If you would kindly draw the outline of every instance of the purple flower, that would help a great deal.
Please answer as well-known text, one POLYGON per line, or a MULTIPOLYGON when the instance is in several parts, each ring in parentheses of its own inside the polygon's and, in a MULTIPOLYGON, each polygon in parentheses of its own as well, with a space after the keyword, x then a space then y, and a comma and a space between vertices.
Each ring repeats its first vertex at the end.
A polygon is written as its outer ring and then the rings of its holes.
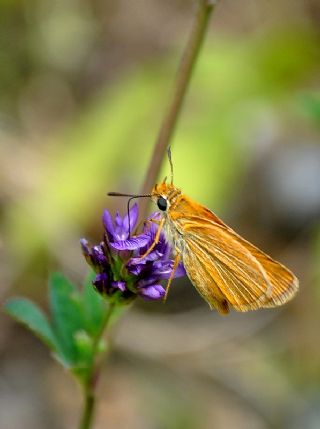
POLYGON ((129 236, 129 224, 131 232, 133 231, 136 225, 138 218, 138 206, 136 203, 130 210, 129 217, 127 213, 122 219, 118 211, 115 216, 115 220, 113 223, 112 217, 108 210, 105 210, 102 218, 105 229, 109 237, 110 241, 114 242, 121 241, 125 241, 129 236))
MULTIPOLYGON (((138 219, 138 206, 136 203, 123 218, 117 211, 114 221, 108 210, 104 211, 102 219, 105 231, 104 238, 100 244, 90 247, 86 239, 80 239, 82 251, 88 263, 92 266, 96 273, 93 283, 99 292, 107 296, 112 296, 116 293, 122 300, 130 300, 138 296, 148 301, 162 299, 165 294, 165 290, 159 282, 164 279, 168 279, 171 275, 174 261, 170 257, 172 250, 165 238, 164 232, 160 232, 160 237, 158 242, 146 257, 141 258, 148 250, 154 242, 158 227, 153 221, 146 222, 141 234, 134 234, 138 219)), ((180 277, 185 275, 184 267, 180 263, 173 277, 180 277)), ((148 219, 159 219, 160 213, 155 213, 148 219)))

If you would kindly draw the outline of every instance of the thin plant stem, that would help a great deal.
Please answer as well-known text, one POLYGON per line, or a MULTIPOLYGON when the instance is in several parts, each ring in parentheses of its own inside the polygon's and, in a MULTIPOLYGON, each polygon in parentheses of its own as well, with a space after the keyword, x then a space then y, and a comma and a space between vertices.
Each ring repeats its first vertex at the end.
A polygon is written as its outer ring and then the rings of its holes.
POLYGON ((85 397, 84 408, 80 424, 80 429, 90 429, 93 420, 95 404, 95 395, 93 391, 89 390, 85 392, 85 397))
POLYGON ((84 398, 84 404, 83 411, 80 423, 79 429, 90 429, 92 425, 96 400, 95 391, 99 374, 99 369, 96 358, 100 341, 104 334, 106 329, 108 326, 116 306, 116 302, 112 302, 109 307, 105 314, 104 319, 99 331, 95 337, 92 346, 91 363, 86 381, 83 386, 84 398))
MULTIPOLYGON (((183 53, 176 77, 171 96, 160 127, 147 173, 141 190, 141 194, 146 194, 150 192, 156 181, 166 154, 166 150, 170 143, 175 130, 176 125, 192 74, 207 30, 210 16, 214 9, 216 1, 210 0, 199 0, 198 8, 190 35, 183 53)), ((143 198, 140 203, 140 213, 143 219, 146 217, 149 200, 143 198)))

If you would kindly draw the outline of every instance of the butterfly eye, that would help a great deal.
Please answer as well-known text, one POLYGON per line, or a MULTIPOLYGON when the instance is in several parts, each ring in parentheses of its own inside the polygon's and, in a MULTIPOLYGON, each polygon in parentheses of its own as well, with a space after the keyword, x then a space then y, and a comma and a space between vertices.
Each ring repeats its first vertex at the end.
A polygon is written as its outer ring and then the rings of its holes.
POLYGON ((157 201, 158 208, 163 211, 166 211, 167 207, 167 200, 165 198, 161 197, 159 197, 157 201))

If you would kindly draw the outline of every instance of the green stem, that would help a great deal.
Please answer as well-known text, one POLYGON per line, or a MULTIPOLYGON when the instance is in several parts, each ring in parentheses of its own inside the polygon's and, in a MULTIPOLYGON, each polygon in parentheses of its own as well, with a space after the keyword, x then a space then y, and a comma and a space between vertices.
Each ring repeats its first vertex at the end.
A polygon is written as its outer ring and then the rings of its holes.
POLYGON ((109 307, 105 314, 105 317, 99 331, 95 337, 93 343, 92 347, 91 362, 89 368, 87 377, 83 387, 84 397, 84 406, 79 428, 80 429, 90 429, 92 425, 94 413, 95 404, 96 400, 95 393, 95 387, 96 387, 99 374, 99 367, 97 363, 97 357, 99 344, 101 339, 104 334, 107 327, 111 319, 114 310, 116 306, 116 302, 112 302, 109 307))
MULTIPOLYGON (((156 181, 160 171, 162 163, 166 154, 166 150, 169 145, 173 135, 181 109, 193 71, 207 30, 210 16, 214 8, 215 1, 211 0, 199 0, 198 10, 194 20, 194 23, 179 66, 171 97, 160 128, 156 141, 150 164, 141 190, 141 194, 146 194, 150 192, 156 181)), ((142 199, 140 205, 140 213, 143 219, 146 217, 149 200, 142 199)))
POLYGON ((82 416, 80 425, 80 429, 89 429, 93 420, 95 404, 95 396, 93 392, 86 391, 85 394, 84 408, 82 416))

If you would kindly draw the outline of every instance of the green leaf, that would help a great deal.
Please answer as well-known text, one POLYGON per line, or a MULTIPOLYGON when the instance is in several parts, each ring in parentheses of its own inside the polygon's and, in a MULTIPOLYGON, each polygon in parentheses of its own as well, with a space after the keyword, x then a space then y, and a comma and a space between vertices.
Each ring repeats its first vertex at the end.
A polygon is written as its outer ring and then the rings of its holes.
POLYGON ((75 336, 75 343, 77 348, 78 354, 77 366, 87 367, 90 365, 92 358, 92 354, 93 338, 85 331, 78 331, 75 336))
POLYGON ((7 301, 4 306, 5 309, 8 314, 19 322, 24 324, 47 345, 50 349, 55 351, 57 348, 57 344, 55 336, 44 313, 32 302, 30 300, 23 298, 12 298, 7 301))
POLYGON ((83 308, 80 294, 72 283, 61 274, 59 273, 53 273, 49 280, 49 298, 52 317, 52 325, 60 346, 59 353, 61 360, 67 362, 70 367, 77 363, 77 347, 75 343, 75 337, 76 333, 84 328, 85 324, 83 313, 83 308))
POLYGON ((103 322, 105 312, 106 308, 103 298, 99 294, 94 288, 92 281, 94 277, 94 273, 93 271, 89 273, 84 285, 83 296, 83 305, 85 314, 86 326, 88 332, 93 336, 98 332, 103 322))

